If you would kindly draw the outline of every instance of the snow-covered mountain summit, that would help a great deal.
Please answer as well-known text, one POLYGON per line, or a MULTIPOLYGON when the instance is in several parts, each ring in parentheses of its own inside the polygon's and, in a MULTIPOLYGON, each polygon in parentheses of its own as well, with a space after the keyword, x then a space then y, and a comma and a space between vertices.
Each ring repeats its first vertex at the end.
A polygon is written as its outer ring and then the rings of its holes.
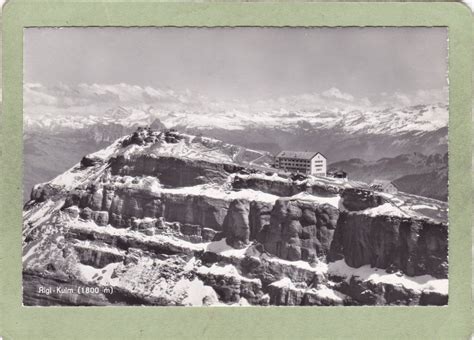
POLYGON ((124 126, 135 126, 149 124, 156 119, 161 120, 166 126, 196 129, 216 129, 239 130, 251 128, 265 128, 291 130, 303 124, 306 128, 316 130, 332 130, 352 134, 400 134, 408 132, 427 132, 436 130, 447 126, 448 112, 446 93, 442 91, 436 96, 422 92, 412 98, 400 94, 382 96, 376 102, 371 102, 368 98, 356 99, 351 95, 334 88, 318 93, 312 93, 275 98, 262 99, 254 102, 244 102, 240 100, 216 100, 186 91, 181 93, 171 90, 163 90, 123 84, 113 85, 90 85, 82 84, 75 87, 66 86, 46 87, 39 84, 26 84, 24 88, 25 104, 25 130, 45 129, 52 131, 60 131, 66 129, 78 129, 97 124, 118 124, 124 126))
POLYGON ((421 91, 415 95, 409 96, 398 93, 391 95, 382 95, 377 98, 357 98, 336 88, 318 93, 310 93, 274 98, 264 98, 249 103, 239 100, 216 100, 186 90, 180 92, 169 89, 159 89, 121 84, 114 85, 82 84, 75 86, 60 85, 49 87, 38 84, 25 84, 24 90, 25 186, 25 200, 34 183, 47 181, 69 168, 83 155, 104 147, 121 136, 131 133, 141 126, 149 126, 156 129, 175 128, 193 135, 204 135, 251 149, 263 150, 275 154, 282 150, 316 150, 325 154, 333 162, 356 158, 375 160, 385 157, 396 157, 401 154, 417 152, 427 155, 447 152, 447 131, 448 111, 446 91, 421 91))

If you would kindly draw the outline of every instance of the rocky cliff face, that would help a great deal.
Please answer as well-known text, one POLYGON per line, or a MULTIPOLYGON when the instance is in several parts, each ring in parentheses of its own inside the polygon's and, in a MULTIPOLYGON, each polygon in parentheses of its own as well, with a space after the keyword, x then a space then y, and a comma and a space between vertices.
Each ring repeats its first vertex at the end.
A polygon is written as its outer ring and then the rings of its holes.
POLYGON ((316 204, 306 201, 282 199, 278 199, 275 204, 272 210, 269 223, 261 230, 257 238, 264 246, 267 251, 281 258, 293 261, 302 260, 312 262, 319 258, 324 258, 328 253, 333 237, 339 215, 338 209, 329 204, 316 204))
POLYGON ((334 237, 331 244, 331 259, 344 258, 347 264, 356 268, 368 264, 374 267, 388 269, 392 271, 401 271, 409 276, 413 276, 429 274, 439 278, 444 278, 448 277, 447 256, 447 230, 446 225, 416 218, 409 218, 397 216, 387 216, 381 215, 373 217, 358 213, 350 212, 342 212, 339 218, 334 237))
POLYGON ((73 168, 50 182, 35 186, 24 212, 24 250, 25 302, 33 304, 116 304, 189 305, 239 304, 269 305, 445 304, 447 300, 447 205, 441 202, 404 194, 390 195, 371 191, 361 183, 318 177, 288 177, 268 168, 265 173, 249 170, 239 160, 246 151, 218 141, 181 134, 173 131, 141 130, 134 134, 120 139, 107 148, 85 157, 73 168), (101 291, 97 296, 79 296, 77 292, 52 296, 39 294, 35 288, 39 281, 55 286, 63 282, 73 286, 87 285, 101 291))
MULTIPOLYGON (((27 123, 25 126, 24 145, 24 176, 23 181, 24 189, 24 202, 28 201, 29 194, 34 185, 40 182, 48 181, 73 166, 79 158, 86 154, 93 152, 110 144, 119 138, 136 130, 137 125, 129 126, 115 123, 115 120, 111 119, 111 121, 104 123, 97 122, 93 124, 82 126, 82 124, 72 124, 66 128, 56 127, 44 130, 42 129, 29 128, 27 123)), ((166 127, 157 119, 150 124, 161 129, 166 127)), ((70 124, 70 120, 66 119, 66 125, 70 124)))

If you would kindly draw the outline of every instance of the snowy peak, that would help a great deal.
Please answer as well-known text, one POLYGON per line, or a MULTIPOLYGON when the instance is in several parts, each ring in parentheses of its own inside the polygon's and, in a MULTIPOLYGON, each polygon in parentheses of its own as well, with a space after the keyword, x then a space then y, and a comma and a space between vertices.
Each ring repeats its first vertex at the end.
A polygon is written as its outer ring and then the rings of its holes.
POLYGON ((118 107, 109 109, 105 112, 105 116, 116 119, 122 119, 127 117, 131 115, 131 112, 123 107, 119 106, 118 107))
POLYGON ((114 150, 112 154, 99 152, 98 155, 107 155, 107 158, 122 156, 126 158, 131 158, 145 155, 149 157, 174 157, 176 158, 217 163, 241 164, 253 162, 258 160, 257 164, 266 164, 265 161, 270 162, 272 157, 269 153, 261 151, 249 149, 235 145, 226 143, 219 140, 202 136, 196 136, 184 133, 180 133, 173 129, 158 130, 149 128, 139 128, 132 135, 122 138, 117 144, 120 148, 114 150))
POLYGON ((96 165, 96 173, 100 174, 116 160, 122 159, 133 164, 138 158, 158 159, 162 158, 177 159, 184 161, 201 163, 205 162, 221 166, 227 164, 241 168, 245 166, 259 167, 265 169, 269 169, 273 159, 272 155, 263 151, 254 150, 226 143, 216 139, 200 136, 196 136, 178 132, 172 129, 156 130, 149 127, 144 128, 140 127, 133 133, 118 139, 108 147, 85 156, 80 163, 76 165, 68 171, 56 177, 49 183, 56 187, 60 187, 68 190, 83 184, 92 178, 88 168, 96 165))
POLYGON ((83 128, 95 124, 118 124, 129 127, 149 124, 158 118, 167 126, 198 129, 211 129, 240 130, 252 128, 263 128, 280 129, 289 131, 303 122, 312 129, 319 130, 337 129, 344 133, 355 134, 386 134, 395 135, 410 132, 421 132, 434 131, 448 125, 447 91, 422 91, 410 96, 399 93, 379 96, 378 99, 357 98, 334 87, 320 93, 308 93, 248 102, 240 100, 217 100, 187 91, 181 92, 122 84, 114 85, 81 84, 75 87, 67 86, 46 87, 39 84, 25 84, 25 130, 44 129, 54 130, 83 128))

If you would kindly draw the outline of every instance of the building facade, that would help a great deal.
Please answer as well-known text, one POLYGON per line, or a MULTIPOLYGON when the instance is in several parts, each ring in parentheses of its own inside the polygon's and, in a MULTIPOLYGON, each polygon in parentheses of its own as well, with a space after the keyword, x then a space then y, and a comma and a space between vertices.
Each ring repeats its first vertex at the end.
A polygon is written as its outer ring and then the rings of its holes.
POLYGON ((309 152, 287 151, 281 151, 276 157, 275 163, 277 168, 281 169, 287 172, 309 174, 319 176, 326 176, 327 170, 327 160, 325 156, 318 152, 309 152))

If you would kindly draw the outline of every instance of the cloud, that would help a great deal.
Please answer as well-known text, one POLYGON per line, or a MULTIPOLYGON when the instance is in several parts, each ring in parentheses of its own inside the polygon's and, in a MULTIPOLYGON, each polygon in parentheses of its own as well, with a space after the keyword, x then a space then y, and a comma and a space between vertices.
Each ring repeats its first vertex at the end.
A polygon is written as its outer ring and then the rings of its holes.
POLYGON ((341 92, 339 89, 333 87, 329 89, 323 92, 322 91, 322 96, 328 98, 337 99, 346 101, 350 101, 350 102, 354 101, 354 97, 351 95, 350 94, 341 92))
POLYGON ((24 105, 27 107, 37 105, 53 106, 57 106, 58 104, 57 96, 52 95, 48 93, 47 89, 40 84, 26 84, 24 87, 24 105))
POLYGON ((47 87, 37 83, 26 83, 24 87, 24 105, 25 115, 33 116, 48 113, 71 115, 100 115, 109 110, 120 106, 167 114, 175 112, 212 113, 228 113, 241 111, 246 113, 279 112, 283 114, 290 114, 294 112, 327 112, 357 110, 367 110, 384 107, 399 107, 426 104, 447 103, 447 89, 426 91, 422 90, 410 95, 402 93, 384 94, 379 95, 374 98, 357 98, 334 87, 320 93, 306 93, 269 99, 246 102, 239 100, 224 101, 205 97, 187 90, 179 91, 132 85, 122 83, 113 85, 95 84, 81 84, 74 86, 63 84, 47 87))
POLYGON ((449 92, 448 87, 442 89, 424 90, 419 90, 412 94, 404 94, 399 92, 389 95, 385 93, 382 94, 379 99, 374 102, 376 106, 383 107, 393 107, 414 106, 419 105, 442 104, 448 104, 449 100, 449 92))

